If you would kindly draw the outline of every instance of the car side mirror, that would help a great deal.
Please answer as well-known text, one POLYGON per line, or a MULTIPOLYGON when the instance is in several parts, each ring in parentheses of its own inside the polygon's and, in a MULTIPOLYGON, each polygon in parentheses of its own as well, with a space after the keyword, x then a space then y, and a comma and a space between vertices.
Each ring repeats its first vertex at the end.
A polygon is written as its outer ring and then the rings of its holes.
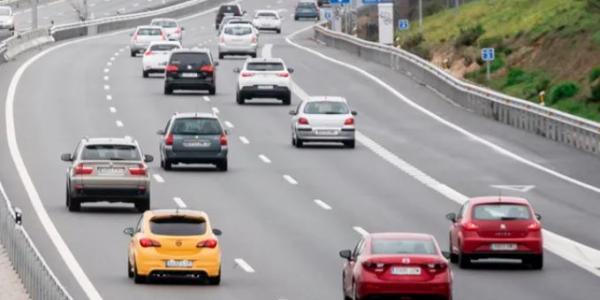
POLYGON ((353 111, 350 113, 354 116, 358 115, 357 114, 357 111, 353 111))
POLYGON ((219 236, 223 235, 222 234, 222 231, 219 229, 213 229, 212 231, 214 235, 219 236))
POLYGON ((448 213, 446 216, 446 218, 454 223, 456 222, 456 214, 454 213, 448 213))
POLYGON ((72 155, 69 153, 65 153, 61 155, 61 160, 67 162, 73 161, 72 155))
POLYGON ((162 135, 160 136, 164 135, 165 135, 165 134, 164 130, 159 130, 155 133, 158 135, 162 135))
POLYGON ((181 27, 181 31, 184 31, 185 29, 185 27, 181 27))
POLYGON ((446 259, 450 259, 451 257, 451 253, 448 251, 442 251, 442 256, 446 258, 446 259))
POLYGON ((288 72, 290 73, 294 73, 294 68, 288 68, 288 72))
POLYGON ((214 61, 214 63, 213 63, 215 67, 218 66, 219 66, 219 61, 214 61))
POLYGON ((350 250, 343 250, 339 252, 340 257, 341 257, 349 261, 352 260, 352 251, 350 250))
POLYGON ((290 110, 289 113, 289 115, 295 116, 296 115, 296 111, 294 110, 290 110))
POLYGON ((242 15, 246 15, 247 13, 248 12, 244 10, 242 13, 242 15))
POLYGON ((229 130, 225 129, 224 132, 225 135, 229 135, 229 130))
POLYGON ((144 162, 149 163, 153 161, 154 161, 154 157, 151 155, 145 154, 144 157, 144 162))
POLYGON ((242 70, 238 67, 237 67, 233 69, 233 72, 236 73, 240 73, 241 71, 242 70))
POLYGON ((123 233, 127 235, 132 236, 134 235, 134 228, 130 227, 128 227, 124 229, 123 232, 123 233))
POLYGON ((537 220, 542 220, 542 216, 540 214, 536 213, 535 212, 535 216, 537 220))

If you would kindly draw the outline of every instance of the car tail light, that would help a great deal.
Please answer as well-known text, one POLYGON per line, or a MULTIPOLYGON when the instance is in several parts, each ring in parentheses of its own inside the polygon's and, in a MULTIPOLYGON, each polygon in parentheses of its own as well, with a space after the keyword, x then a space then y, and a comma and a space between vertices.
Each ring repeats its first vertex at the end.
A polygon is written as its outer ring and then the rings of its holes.
POLYGON ((354 118, 348 118, 344 121, 344 125, 354 125, 354 118))
POLYGON ((140 176, 144 176, 147 175, 146 169, 143 164, 138 164, 138 166, 129 168, 129 173, 132 175, 140 176))
POLYGON ((430 263, 424 266, 430 273, 439 273, 444 272, 447 268, 448 267, 446 263, 430 263))
POLYGON ((303 125, 309 125, 308 119, 303 117, 302 117, 298 119, 298 124, 303 125))
POLYGON ((173 145, 174 139, 173 135, 171 134, 169 134, 165 139, 165 144, 170 146, 173 145))
POLYGON ((93 168, 88 166, 86 166, 82 163, 79 163, 74 169, 75 176, 76 175, 89 175, 93 173, 93 168))
POLYGON ((252 35, 251 43, 256 43, 257 42, 257 38, 256 35, 252 35))
POLYGON ((175 31, 175 33, 179 34, 180 32, 181 34, 181 28, 179 27, 177 27, 175 31))
POLYGON ((152 247, 161 247, 161 245, 158 241, 151 239, 147 238, 143 238, 139 240, 140 246, 141 246, 145 248, 152 247))
POLYGON ((220 36, 220 43, 225 43, 225 40, 224 36, 220 36))
POLYGON ((386 265, 383 263, 374 262, 370 261, 366 261, 362 263, 363 267, 363 268, 369 271, 374 272, 384 272, 384 269, 386 265))
POLYGON ((173 65, 169 64, 171 65, 167 65, 166 69, 165 67, 166 72, 177 72, 178 70, 178 65, 173 65))
POLYGON ((133 36, 133 40, 136 41, 137 41, 138 36, 137 31, 133 36))
POLYGON ((198 242, 197 247, 198 248, 208 248, 215 249, 218 244, 217 240, 215 239, 210 239, 206 240, 198 242))
POLYGON ((533 223, 532 223, 528 226, 528 230, 531 231, 539 231, 541 230, 541 226, 540 223, 536 222, 533 223))
POLYGON ((284 77, 285 78, 289 77, 289 73, 287 72, 281 72, 276 74, 280 77, 284 77))
POLYGON ((214 71, 214 66, 209 64, 210 65, 205 65, 201 67, 200 66, 200 71, 208 73, 213 73, 214 71))
POLYGON ((147 50, 144 54, 144 56, 150 56, 154 53, 150 50, 147 50))
POLYGON ((166 40, 166 36, 165 36, 164 32, 161 32, 161 40, 164 40, 162 41, 166 40))
POLYGON ((475 231, 479 229, 479 228, 480 227, 475 224, 471 222, 469 222, 464 225, 465 230, 471 231, 475 231))
POLYGON ((241 75, 243 77, 251 77, 255 75, 255 73, 249 72, 242 72, 241 75))
POLYGON ((223 146, 227 146, 228 144, 228 140, 227 135, 223 134, 221 134, 220 139, 220 145, 223 146))

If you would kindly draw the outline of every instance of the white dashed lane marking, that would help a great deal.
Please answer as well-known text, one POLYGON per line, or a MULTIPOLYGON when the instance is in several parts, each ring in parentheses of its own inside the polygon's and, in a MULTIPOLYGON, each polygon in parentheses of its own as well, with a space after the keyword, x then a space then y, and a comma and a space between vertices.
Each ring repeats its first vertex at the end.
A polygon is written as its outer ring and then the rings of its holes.
POLYGON ((117 127, 124 127, 124 125, 122 121, 118 120, 115 122, 117 127))
POLYGON ((237 258, 234 260, 237 266, 238 266, 246 272, 249 273, 255 273, 255 270, 246 262, 241 258, 237 258))
POLYGON ((110 72, 110 69, 109 68, 105 68, 104 71, 106 73, 110 72))
POLYGON ((104 89, 106 90, 110 90, 110 85, 104 85, 104 89))
POLYGON ((165 181, 161 175, 157 174, 153 174, 153 178, 158 182, 160 183, 164 183, 165 181))
POLYGON ((234 126, 231 122, 227 121, 225 121, 224 124, 229 128, 234 128, 234 126))
POLYGON ((316 199, 314 200, 315 204, 316 204, 325 210, 332 210, 332 207, 323 201, 319 199, 316 199))
POLYGON ((180 208, 187 208, 187 206, 180 197, 174 197, 173 200, 178 206, 180 208))
POLYGON ((216 107, 212 107, 212 110, 214 114, 219 114, 220 112, 218 108, 216 107))
POLYGON ((111 95, 106 95, 106 100, 111 101, 113 99, 111 95))
POLYGON ((241 142, 245 144, 249 144, 250 142, 246 137, 242 136, 239 137, 239 138, 241 142))
POLYGON ((282 176, 284 177, 283 178, 289 183, 293 185, 297 185, 299 183, 291 176, 286 174, 282 176))
POLYGON ((261 153, 258 157, 265 163, 270 164, 271 162, 271 161, 266 155, 262 154, 261 153))
POLYGON ((210 98, 207 96, 203 96, 203 100, 207 102, 210 102, 210 98))
POLYGON ((110 108, 109 106, 109 111, 112 113, 116 113, 117 111, 117 109, 116 108, 111 106, 110 108))

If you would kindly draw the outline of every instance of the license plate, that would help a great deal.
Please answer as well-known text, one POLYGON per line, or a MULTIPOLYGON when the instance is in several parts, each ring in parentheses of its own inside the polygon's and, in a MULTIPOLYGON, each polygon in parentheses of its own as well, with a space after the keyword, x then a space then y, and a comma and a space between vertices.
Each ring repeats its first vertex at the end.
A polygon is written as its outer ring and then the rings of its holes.
POLYGON ((166 267, 171 268, 189 268, 193 266, 193 262, 189 260, 169 260, 165 262, 166 267))
POLYGON ((392 274, 395 275, 405 275, 416 276, 421 275, 421 268, 417 267, 393 267, 391 271, 392 274))
POLYGON ((182 72, 181 77, 186 78, 197 78, 198 76, 198 74, 196 73, 183 73, 182 72))
POLYGON ((262 85, 257 87, 259 88, 257 89, 266 90, 270 90, 274 88, 273 86, 269 85, 262 85))
POLYGON ((491 250, 496 251, 513 251, 517 250, 517 244, 491 244, 491 250))
POLYGON ((318 135, 328 136, 329 135, 337 135, 338 133, 338 131, 336 130, 317 130, 316 133, 318 135))
POLYGON ((123 175, 124 173, 124 169, 120 168, 98 168, 98 173, 101 175, 123 175))
POLYGON ((184 141, 183 144, 186 147, 206 147, 210 146, 210 142, 204 141, 184 141))

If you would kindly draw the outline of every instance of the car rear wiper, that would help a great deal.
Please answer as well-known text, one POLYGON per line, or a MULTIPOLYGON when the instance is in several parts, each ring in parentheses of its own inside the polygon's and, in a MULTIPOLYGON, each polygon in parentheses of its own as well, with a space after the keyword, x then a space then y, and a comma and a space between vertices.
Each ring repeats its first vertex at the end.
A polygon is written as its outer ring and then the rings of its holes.
POLYGON ((502 217, 500 218, 502 221, 515 220, 521 219, 522 218, 514 217, 502 217))
POLYGON ((121 161, 126 160, 122 158, 112 157, 110 158, 109 159, 109 160, 114 161, 121 161))

